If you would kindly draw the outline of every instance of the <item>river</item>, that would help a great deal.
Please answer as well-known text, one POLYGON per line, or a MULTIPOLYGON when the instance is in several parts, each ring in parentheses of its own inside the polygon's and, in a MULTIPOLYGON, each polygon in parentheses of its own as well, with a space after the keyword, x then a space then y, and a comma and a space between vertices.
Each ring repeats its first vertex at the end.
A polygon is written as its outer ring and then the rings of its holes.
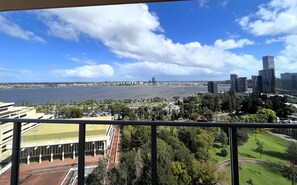
MULTIPOLYGON (((31 104, 57 103, 61 103, 62 101, 65 103, 72 101, 96 100, 113 99, 119 100, 124 99, 132 99, 151 98, 155 97, 170 98, 177 96, 183 97, 195 94, 196 93, 203 93, 207 92, 207 86, 100 86, 98 87, 70 87, 48 88, 39 88, 17 89, 8 89, 0 90, 0 102, 15 102, 16 105, 20 105, 24 103, 31 104)), ((219 86, 218 88, 220 92, 229 91, 229 86, 219 86)))

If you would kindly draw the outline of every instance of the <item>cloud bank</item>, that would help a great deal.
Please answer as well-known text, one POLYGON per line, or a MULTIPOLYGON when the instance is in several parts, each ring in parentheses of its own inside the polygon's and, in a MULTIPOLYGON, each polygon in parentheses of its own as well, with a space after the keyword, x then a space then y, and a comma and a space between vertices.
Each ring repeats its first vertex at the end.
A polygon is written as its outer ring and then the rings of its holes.
MULTIPOLYGON (((95 40, 99 40, 112 52, 119 58, 131 59, 131 63, 118 63, 113 66, 116 74, 123 76, 138 76, 139 71, 149 76, 150 74, 175 75, 177 76, 182 75, 188 76, 193 75, 198 78, 208 75, 215 78, 218 75, 228 77, 230 72, 237 72, 243 75, 247 74, 256 66, 261 63, 251 55, 247 54, 235 54, 232 50, 253 44, 253 41, 246 39, 240 39, 236 40, 232 39, 225 40, 219 39, 215 41, 213 45, 203 45, 199 42, 195 41, 183 44, 173 41, 165 36, 165 32, 160 24, 159 19, 155 13, 149 11, 148 5, 143 4, 135 4, 131 5, 123 5, 100 7, 71 8, 42 11, 38 14, 43 17, 44 22, 47 26, 50 35, 67 40, 79 41, 80 37, 87 36, 95 40), (60 28, 65 28, 62 33, 60 28)), ((76 72, 85 68, 75 68, 76 72)))

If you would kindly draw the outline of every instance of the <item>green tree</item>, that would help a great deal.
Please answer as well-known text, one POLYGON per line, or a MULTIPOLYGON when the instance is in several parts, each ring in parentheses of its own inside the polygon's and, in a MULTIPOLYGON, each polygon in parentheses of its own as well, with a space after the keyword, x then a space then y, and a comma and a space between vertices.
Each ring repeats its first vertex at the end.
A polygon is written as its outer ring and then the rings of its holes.
POLYGON ((102 159, 104 160, 100 160, 98 164, 98 167, 95 168, 92 172, 92 173, 87 176, 86 181, 86 185, 104 185, 105 178, 107 174, 106 173, 107 162, 106 159, 102 159))
POLYGON ((228 139, 227 134, 223 131, 225 130, 220 129, 218 137, 218 141, 220 142, 222 147, 223 147, 228 143, 228 139))
POLYGON ((287 156, 288 158, 291 163, 295 165, 297 164, 297 143, 291 142, 288 147, 287 152, 286 150, 287 156))
POLYGON ((258 116, 263 118, 266 119, 266 122, 271 123, 277 122, 276 121, 276 113, 275 111, 270 109, 263 108, 259 110, 258 109, 257 114, 258 116))
POLYGON ((108 170, 107 176, 108 174, 108 184, 113 185, 126 185, 127 183, 127 177, 124 171, 120 168, 112 168, 109 172, 108 170))
POLYGON ((179 183, 177 184, 190 184, 191 180, 191 178, 188 174, 188 171, 186 166, 183 162, 179 162, 175 161, 171 163, 171 170, 172 170, 174 175, 178 177, 178 181, 179 183))
POLYGON ((237 135, 238 145, 242 145, 248 141, 249 137, 248 133, 249 131, 248 129, 244 128, 238 128, 237 131, 237 135))
POLYGON ((261 156, 264 151, 264 146, 263 142, 260 142, 259 140, 255 143, 257 144, 257 148, 256 149, 258 153, 259 151, 260 156, 260 160, 261 158, 261 156))
POLYGON ((193 161, 191 165, 191 175, 193 179, 192 182, 192 184, 197 185, 216 185, 226 181, 226 176, 225 172, 219 172, 221 173, 216 172, 215 164, 213 162, 209 161, 203 161, 193 160, 193 161))
POLYGON ((292 185, 295 185, 297 181, 297 172, 294 166, 295 165, 290 165, 289 167, 285 167, 284 172, 283 170, 283 175, 289 180, 292 182, 292 185))
POLYGON ((199 128, 188 127, 184 127, 184 128, 179 129, 178 133, 178 137, 190 150, 192 152, 195 154, 196 159, 202 159, 207 160, 209 157, 209 150, 212 148, 214 140, 214 136, 209 132, 203 129, 199 128))

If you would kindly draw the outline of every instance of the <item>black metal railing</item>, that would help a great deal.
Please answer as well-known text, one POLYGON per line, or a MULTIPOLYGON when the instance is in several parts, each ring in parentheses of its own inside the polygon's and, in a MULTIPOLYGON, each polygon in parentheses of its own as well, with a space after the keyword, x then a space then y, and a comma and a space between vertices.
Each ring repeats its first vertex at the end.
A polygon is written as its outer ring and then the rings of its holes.
POLYGON ((0 119, 0 122, 14 122, 13 139, 12 157, 11 178, 11 185, 19 185, 19 161, 20 147, 21 127, 21 123, 27 122, 32 123, 41 123, 75 124, 79 124, 79 134, 78 157, 78 185, 83 185, 85 181, 84 177, 85 157, 84 153, 85 147, 85 138, 86 124, 96 124, 125 125, 151 126, 151 170, 152 184, 157 185, 158 180, 157 167, 157 136, 156 132, 157 126, 181 126, 204 127, 220 127, 229 128, 229 133, 231 165, 231 177, 232 185, 239 185, 238 159, 237 136, 237 128, 297 128, 297 124, 284 124, 262 123, 238 123, 204 122, 174 122, 162 121, 158 122, 148 121, 113 121, 79 120, 72 120, 36 119, 0 119))

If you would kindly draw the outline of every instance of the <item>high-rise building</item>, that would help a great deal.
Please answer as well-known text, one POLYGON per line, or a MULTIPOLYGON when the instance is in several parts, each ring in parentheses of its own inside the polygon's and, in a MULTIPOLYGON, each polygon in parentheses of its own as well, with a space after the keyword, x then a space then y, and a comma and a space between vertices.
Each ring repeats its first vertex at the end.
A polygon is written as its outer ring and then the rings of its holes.
POLYGON ((263 56, 262 58, 263 66, 263 70, 271 69, 275 69, 274 57, 272 56, 263 56))
POLYGON ((275 73, 274 69, 268 69, 264 70, 260 70, 259 72, 259 76, 261 76, 262 80, 262 86, 261 88, 263 93, 275 93, 276 91, 276 86, 275 73))
POLYGON ((232 74, 230 75, 230 79, 231 89, 230 90, 234 92, 237 92, 237 88, 238 84, 237 85, 238 76, 236 74, 232 74))
POLYGON ((281 79, 282 89, 287 90, 297 90, 297 73, 284 73, 282 74, 281 75, 281 79))
POLYGON ((262 76, 258 76, 254 75, 252 77, 252 91, 256 93, 261 93, 263 91, 262 88, 262 76))
POLYGON ((266 93, 275 93, 276 91, 276 85, 275 72, 275 68, 274 57, 272 56, 263 56, 262 58, 263 66, 263 70, 260 70, 259 72, 259 76, 255 76, 253 82, 253 92, 266 93))
POLYGON ((242 93, 247 92, 248 88, 247 81, 247 77, 240 77, 239 79, 238 77, 238 82, 237 83, 238 87, 237 92, 241 92, 242 93))
POLYGON ((152 78, 152 83, 155 84, 156 84, 155 77, 152 78))
POLYGON ((208 92, 210 93, 217 94, 218 92, 218 90, 217 83, 212 81, 209 81, 208 84, 208 92))

